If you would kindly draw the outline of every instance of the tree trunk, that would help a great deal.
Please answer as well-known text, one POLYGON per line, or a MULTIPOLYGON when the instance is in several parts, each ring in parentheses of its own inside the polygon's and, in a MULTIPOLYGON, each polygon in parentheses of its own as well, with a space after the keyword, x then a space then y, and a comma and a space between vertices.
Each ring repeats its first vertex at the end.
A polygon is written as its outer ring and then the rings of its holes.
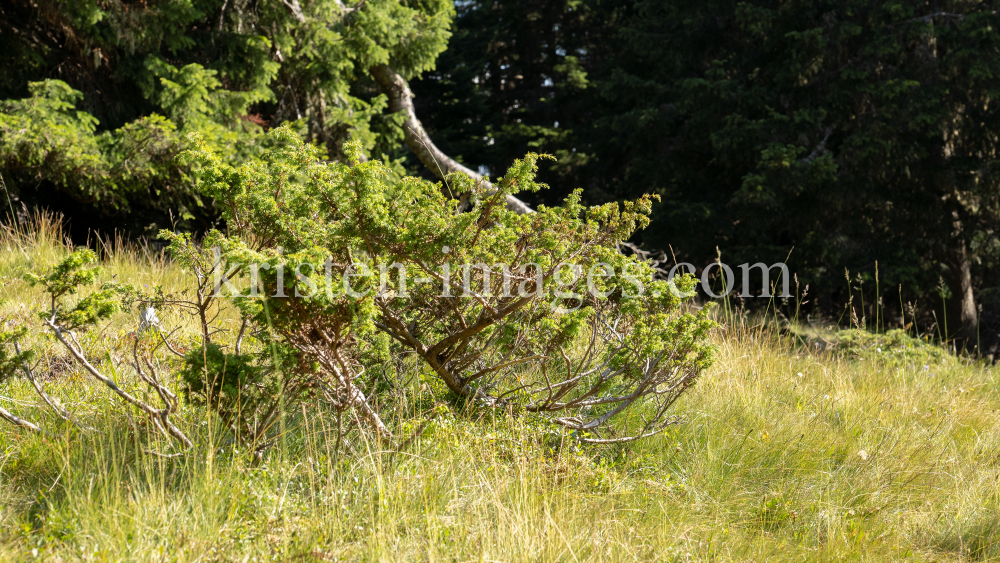
MULTIPOLYGON (((405 118, 403 125, 406 143, 410 149, 434 174, 443 179, 448 173, 461 172, 482 183, 487 190, 493 190, 492 184, 484 180, 482 176, 452 159, 435 146, 417 117, 413 103, 413 95, 405 79, 385 64, 370 68, 371 74, 389 99, 389 109, 392 113, 403 111, 405 118)), ((534 212, 527 204, 512 195, 506 195, 508 209, 521 214, 534 212)))
POLYGON ((964 242, 962 242, 960 247, 956 253, 956 264, 959 292, 958 298, 961 328, 960 339, 963 348, 971 352, 979 353, 978 330, 978 318, 972 283, 970 259, 964 242))

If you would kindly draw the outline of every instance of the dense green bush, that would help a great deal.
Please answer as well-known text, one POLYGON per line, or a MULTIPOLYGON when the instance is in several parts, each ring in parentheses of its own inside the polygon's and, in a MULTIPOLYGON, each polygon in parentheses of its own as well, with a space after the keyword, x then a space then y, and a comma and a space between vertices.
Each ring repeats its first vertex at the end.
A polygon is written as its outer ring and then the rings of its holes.
POLYGON ((181 390, 187 400, 196 405, 209 406, 220 415, 224 424, 233 430, 236 437, 255 447, 260 447, 255 442, 263 437, 274 423, 280 406, 278 380, 268 376, 270 371, 260 366, 251 355, 227 353, 220 345, 208 342, 205 346, 194 348, 185 354, 184 363, 179 371, 181 390))
MULTIPOLYGON (((508 405, 551 416, 554 422, 589 435, 632 406, 646 416, 620 417, 636 424, 618 433, 623 440, 659 431, 672 420, 665 411, 711 362, 712 350, 705 338, 712 325, 704 312, 684 312, 678 288, 664 281, 653 281, 649 266, 617 252, 616 244, 647 224, 651 199, 586 208, 575 193, 559 208, 540 207, 537 213, 518 215, 505 207, 505 195, 545 188, 534 181, 536 154, 517 162, 491 191, 461 176, 451 176, 444 187, 414 178, 391 181, 390 170, 380 161, 361 162, 360 147, 353 145, 353 165, 321 162, 315 149, 284 128, 271 133, 280 146, 261 161, 231 167, 205 143, 194 153, 203 171, 201 190, 225 204, 229 236, 211 234, 232 270, 254 264, 250 290, 258 299, 236 299, 249 319, 271 330, 279 345, 294 350, 299 368, 312 371, 341 404, 357 408, 379 431, 385 428, 355 381, 366 369, 358 360, 378 330, 390 335, 398 346, 415 353, 456 396, 492 405, 508 405), (471 213, 457 213, 457 201, 443 194, 469 192, 480 202, 471 213), (500 276, 484 275, 484 267, 501 269, 500 276)), ((683 277, 680 290, 689 290, 694 280, 683 277)))
POLYGON ((224 204, 228 232, 211 231, 200 243, 188 234, 161 232, 172 258, 190 275, 190 290, 176 295, 114 281, 88 292, 98 275, 93 251, 78 250, 45 272, 27 274, 30 283, 43 286, 52 306, 40 315, 45 326, 85 370, 164 433, 190 447, 190 441, 170 419, 181 404, 172 388, 179 378, 183 397, 216 412, 238 441, 259 455, 274 441, 276 424, 287 411, 327 405, 385 437, 391 437, 382 410, 395 355, 410 354, 460 402, 532 413, 575 432, 580 441, 622 442, 658 433, 678 420, 667 411, 713 361, 708 308, 684 307, 695 281, 687 275, 670 282, 655 280, 650 265, 619 252, 616 245, 647 224, 652 199, 584 208, 577 192, 559 206, 521 215, 507 208, 506 195, 546 188, 535 182, 537 155, 529 154, 490 187, 460 175, 449 176, 444 186, 409 177, 398 180, 381 160, 362 161, 360 143, 348 145, 351 164, 324 161, 319 150, 285 127, 267 134, 275 149, 236 168, 217 155, 210 143, 193 136, 189 161, 201 169, 200 191, 224 204), (130 356, 95 366, 77 336, 119 310, 140 310, 139 329, 129 335, 130 356), (190 315, 199 343, 178 350, 173 332, 162 327, 155 310, 190 315), (119 367, 128 366, 148 389, 138 395, 116 381, 119 367), (241 322, 236 338, 220 337, 222 315, 231 316, 233 305, 241 322), (472 212, 460 212, 455 193, 472 193, 472 212))
POLYGON ((290 123, 324 148, 328 158, 339 159, 344 141, 359 140, 374 154, 395 153, 403 135, 397 118, 382 115, 388 102, 366 79, 372 66, 390 64, 407 78, 433 68, 437 55, 446 47, 454 6, 449 0, 343 2, 339 0, 252 2, 221 0, 181 0, 136 2, 11 0, 0 7, 0 32, 5 48, 0 60, 0 171, 9 194, 28 203, 56 207, 73 216, 75 229, 85 224, 105 232, 124 227, 133 234, 151 235, 164 226, 204 231, 217 219, 217 208, 194 189, 195 170, 178 163, 174 157, 187 148, 185 135, 196 131, 237 163, 256 158, 267 147, 261 132, 271 125, 290 123))

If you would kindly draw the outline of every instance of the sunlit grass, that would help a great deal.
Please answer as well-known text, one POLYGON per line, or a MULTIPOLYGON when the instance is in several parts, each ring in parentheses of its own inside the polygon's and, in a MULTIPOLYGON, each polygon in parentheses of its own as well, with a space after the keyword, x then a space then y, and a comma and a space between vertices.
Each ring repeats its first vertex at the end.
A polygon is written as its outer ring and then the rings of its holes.
MULTIPOLYGON (((503 411, 463 410, 413 368, 404 371, 383 407, 396 436, 419 435, 401 451, 352 430, 338 440, 336 416, 323 404, 308 404, 286 414, 284 439, 259 463, 235 448, 228 434, 205 411, 186 405, 177 420, 196 446, 176 459, 156 455, 171 446, 136 420, 131 422, 107 393, 66 361, 64 352, 38 333, 30 344, 42 353, 40 371, 52 370, 45 387, 95 430, 83 431, 48 414, 25 381, 0 383, 0 400, 5 407, 44 426, 54 435, 47 437, 0 425, 0 552, 5 559, 227 561, 279 560, 462 561, 772 561, 1000 560, 1000 402, 996 369, 952 359, 930 364, 826 353, 764 327, 734 322, 716 335, 720 351, 715 366, 674 408, 687 422, 658 437, 627 445, 585 449, 530 417, 512 417, 503 411)), ((34 322, 42 295, 18 281, 21 270, 51 264, 68 251, 56 223, 38 218, 29 233, 8 232, 0 241, 1 316, 10 323, 34 322)), ((119 243, 102 246, 108 275, 180 292, 187 275, 151 249, 119 243)), ((136 312, 123 312, 84 342, 94 353, 135 329, 136 312)), ((165 318, 164 323, 192 336, 197 332, 189 318, 165 318)))

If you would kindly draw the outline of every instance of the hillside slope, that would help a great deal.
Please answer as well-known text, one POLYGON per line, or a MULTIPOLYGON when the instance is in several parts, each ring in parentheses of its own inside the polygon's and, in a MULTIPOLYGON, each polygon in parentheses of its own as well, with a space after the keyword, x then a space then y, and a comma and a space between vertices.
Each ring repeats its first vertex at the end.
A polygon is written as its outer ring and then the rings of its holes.
MULTIPOLYGON (((936 353, 905 349, 913 343, 900 337, 873 351, 856 342, 843 353, 802 345, 800 340, 737 320, 716 334, 720 349, 716 365, 675 408, 686 420, 664 435, 627 445, 583 448, 540 422, 494 410, 461 410, 434 381, 404 362, 391 391, 387 416, 397 435, 414 437, 399 451, 350 429, 338 433, 336 418, 321 404, 286 415, 282 438, 260 463, 234 447, 227 433, 204 411, 187 404, 178 420, 196 447, 174 458, 167 442, 123 415, 104 389, 93 385, 50 340, 35 335, 47 392, 60 398, 89 432, 62 423, 38 406, 37 396, 25 380, 0 382, 0 405, 51 430, 49 437, 0 424, 0 556, 6 560, 320 561, 900 561, 1000 560, 1000 383, 997 370, 936 353)), ((0 315, 9 326, 32 322, 41 296, 18 279, 24 268, 51 263, 66 252, 56 226, 40 220, 32 233, 6 233, 0 245, 0 315)), ((179 290, 188 275, 151 251, 106 244, 107 274, 179 290)), ((136 316, 129 312, 84 340, 85 347, 127 347, 136 316)), ((164 323, 192 332, 185 318, 163 318, 164 323)))

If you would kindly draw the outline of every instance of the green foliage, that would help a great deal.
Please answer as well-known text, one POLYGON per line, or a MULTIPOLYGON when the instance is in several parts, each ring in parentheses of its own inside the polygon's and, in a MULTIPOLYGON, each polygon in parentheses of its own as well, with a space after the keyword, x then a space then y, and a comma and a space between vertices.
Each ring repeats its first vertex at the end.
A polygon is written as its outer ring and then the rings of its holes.
POLYGON ((223 404, 234 406, 239 404, 241 392, 246 386, 259 383, 261 379, 261 370, 252 364, 251 358, 242 355, 226 354, 219 345, 211 344, 204 349, 194 349, 186 354, 184 369, 180 371, 180 376, 188 396, 203 404, 223 404))
POLYGON ((261 410, 271 405, 277 395, 275 382, 267 377, 264 369, 257 365, 252 356, 226 353, 218 344, 210 343, 203 347, 194 348, 185 355, 183 367, 178 371, 182 393, 193 404, 209 406, 221 415, 225 424, 241 430, 262 414, 261 410))
MULTIPOLYGON (((713 324, 704 311, 684 313, 677 288, 653 278, 650 266, 618 252, 616 244, 647 224, 653 198, 587 208, 580 203, 580 192, 572 194, 561 207, 539 207, 538 213, 519 215, 506 209, 505 195, 543 189, 535 180, 538 154, 517 161, 489 192, 460 174, 448 178, 446 187, 410 177, 396 180, 381 161, 360 162, 360 144, 348 145, 353 165, 320 162, 316 150, 284 127, 270 133, 278 147, 259 161, 231 167, 204 141, 192 155, 202 166, 201 189, 223 203, 230 237, 214 232, 209 238, 229 261, 228 268, 258 264, 256 275, 266 289, 259 299, 237 301, 247 317, 272 330, 299 355, 298 368, 326 371, 332 380, 346 379, 370 345, 376 328, 415 352, 456 396, 494 401, 501 396, 537 412, 587 409, 597 425, 647 394, 660 402, 650 425, 663 423, 665 410, 711 362, 712 348, 705 339, 713 324), (478 205, 472 213, 456 213, 458 202, 444 193, 471 192, 478 205), (474 268, 499 268, 508 267, 506 282, 499 270, 476 283, 474 268), (548 382, 571 381, 545 393, 531 387, 545 386, 548 382), (540 374, 534 383, 518 380, 525 369, 540 374), (269 295, 281 274, 285 295, 269 295), (407 270, 408 284, 399 277, 398 269, 407 270)), ((565 425, 582 430, 593 426, 562 420, 565 425)), ((689 291, 695 280, 686 277, 678 284, 689 291)))
POLYGON ((50 269, 48 274, 43 275, 30 272, 25 275, 25 279, 32 285, 42 285, 51 296, 55 299, 74 294, 81 285, 93 283, 100 273, 100 267, 83 269, 97 261, 96 253, 88 249, 81 249, 71 254, 50 269))
MULTIPOLYGON (((251 446, 258 455, 274 442, 268 439, 273 426, 284 413, 283 409, 293 409, 322 384, 316 380, 314 365, 298 362, 285 343, 274 335, 274 318, 268 307, 253 299, 239 298, 234 301, 243 316, 243 322, 236 340, 234 353, 227 352, 213 339, 217 329, 212 323, 222 312, 228 279, 239 281, 236 277, 241 268, 239 264, 225 264, 221 252, 234 248, 229 240, 216 231, 211 232, 197 245, 190 235, 162 231, 159 236, 169 242, 168 250, 179 265, 191 270, 195 282, 189 297, 184 299, 158 293, 159 302, 166 307, 184 310, 199 320, 202 344, 187 353, 180 374, 184 393, 193 403, 210 406, 233 431, 239 442, 251 446), (248 330, 253 338, 264 347, 255 354, 243 354, 241 348, 248 330)), ((155 302, 147 297, 146 302, 155 302)))
MULTIPOLYGON (((249 105, 272 98, 273 94, 266 86, 267 80, 256 89, 246 92, 221 90, 222 83, 217 79, 218 71, 205 68, 196 62, 178 68, 155 56, 150 56, 144 63, 151 79, 156 80, 158 84, 145 86, 146 96, 157 103, 171 120, 186 128, 193 129, 215 122, 232 122, 245 113, 249 105)), ((264 65, 261 71, 267 79, 272 78, 278 66, 277 62, 264 65)))
MULTIPOLYGON (((98 121, 94 116, 76 108, 83 94, 57 79, 29 84, 32 97, 24 99, 0 102, 0 163, 11 172, 52 182, 75 197, 111 210, 127 211, 129 202, 150 183, 182 182, 184 178, 172 162, 183 146, 174 123, 154 114, 127 124, 115 131, 96 132, 98 121)), ((164 204, 183 207, 184 200, 168 192, 162 192, 164 204)))
POLYGON ((372 0, 348 10, 340 0, 256 4, 229 0, 166 0, 138 5, 89 1, 39 4, 16 0, 0 15, 0 34, 10 39, 0 68, 0 171, 7 175, 14 196, 30 202, 64 208, 66 195, 104 215, 104 221, 91 223, 80 216, 73 225, 109 230, 111 226, 152 234, 162 226, 206 229, 219 213, 210 200, 203 200, 194 188, 198 171, 175 161, 175 156, 187 148, 185 136, 195 131, 234 163, 256 159, 269 147, 259 134, 262 128, 289 122, 326 150, 328 157, 341 158, 341 146, 350 139, 360 140, 368 150, 394 151, 402 136, 397 119, 377 117, 385 107, 385 97, 374 94, 364 79, 372 65, 388 63, 409 78, 432 68, 447 41, 454 8, 448 0, 372 0))
POLYGON ((923 339, 915 338, 902 329, 895 329, 882 334, 875 334, 860 330, 844 330, 837 333, 835 339, 836 349, 857 358, 872 359, 894 366, 923 366, 953 363, 956 359, 943 349, 923 339))
POLYGON ((4 330, 0 331, 0 382, 3 382, 12 377, 19 371, 22 370, 25 363, 31 362, 35 355, 34 351, 30 350, 25 350, 18 353, 14 347, 14 343, 25 337, 28 332, 27 327, 22 326, 9 330, 4 330))
POLYGON ((5 167, 17 163, 25 167, 38 167, 48 160, 49 175, 61 183, 66 184, 74 180, 74 174, 81 177, 72 183, 79 184, 79 180, 92 181, 97 174, 101 158, 94 133, 98 121, 88 113, 76 110, 76 104, 82 96, 81 92, 72 89, 62 81, 48 80, 29 84, 30 98, 22 100, 8 100, 3 105, 0 120, 3 142, 2 157, 5 167))
POLYGON ((97 260, 96 254, 88 248, 74 252, 54 266, 47 273, 41 274, 30 272, 24 275, 25 279, 32 286, 43 286, 51 301, 51 311, 38 313, 42 319, 51 320, 65 329, 72 330, 92 325, 98 321, 108 317, 118 310, 118 292, 113 284, 107 284, 102 289, 90 293, 72 305, 65 303, 65 298, 74 294, 83 286, 93 284, 100 272, 100 267, 84 268, 97 260))

